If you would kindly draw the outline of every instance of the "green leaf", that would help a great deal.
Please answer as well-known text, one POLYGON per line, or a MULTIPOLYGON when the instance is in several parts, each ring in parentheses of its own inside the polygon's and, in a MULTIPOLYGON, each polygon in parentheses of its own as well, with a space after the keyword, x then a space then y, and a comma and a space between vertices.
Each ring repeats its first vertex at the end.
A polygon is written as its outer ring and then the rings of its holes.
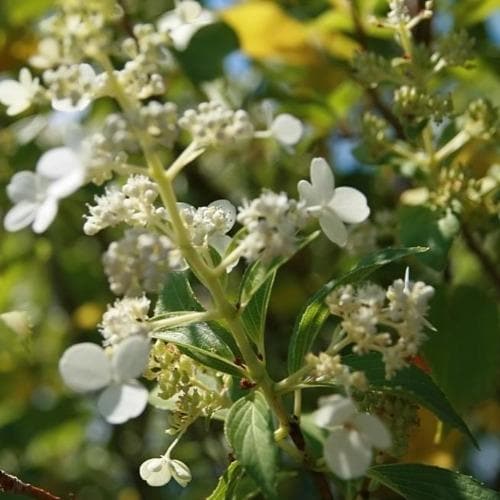
POLYGON ((422 246, 412 248, 391 248, 372 254, 361 260, 357 267, 338 279, 331 280, 316 292, 309 300, 299 315, 294 327, 289 349, 288 360, 288 368, 290 374, 302 367, 305 355, 309 352, 316 337, 329 314, 325 301, 326 296, 337 287, 362 280, 381 267, 399 259, 426 251, 422 246))
POLYGON ((432 369, 433 376, 453 403, 459 408, 463 409, 493 394, 500 364, 500 343, 498 339, 500 328, 496 302, 481 289, 470 286, 460 286, 452 289, 438 290, 431 304, 430 322, 438 329, 437 333, 432 334, 424 346, 425 357, 432 369))
POLYGON ((177 58, 187 75, 196 83, 213 80, 223 76, 223 63, 226 56, 239 48, 239 41, 237 35, 231 27, 222 22, 217 22, 203 27, 194 34, 186 50, 177 53, 177 58))
POLYGON ((497 492, 487 488, 479 482, 468 476, 449 470, 433 466, 418 464, 391 464, 371 467, 366 475, 401 495, 407 500, 498 500, 499 496, 497 492))
POLYGON ((234 498, 234 489, 243 473, 243 470, 238 461, 233 461, 228 467, 224 473, 220 478, 215 489, 207 499, 208 500, 224 500, 234 498))
POLYGON ((277 481, 278 457, 277 449, 274 441, 272 421, 272 414, 261 392, 255 392, 250 395, 235 402, 229 412, 225 426, 225 435, 234 452, 235 456, 248 473, 269 499, 277 497, 276 485, 277 481))
POLYGON ((262 349, 263 338, 268 307, 276 274, 276 270, 275 269, 252 297, 242 313, 241 317, 244 323, 247 334, 260 349, 262 349))
MULTIPOLYGON (((240 288, 239 299, 240 308, 245 308, 253 296, 268 279, 273 273, 275 274, 278 268, 284 264, 294 256, 290 255, 286 257, 276 257, 270 264, 266 265, 258 261, 255 262, 248 267, 244 274, 240 288)), ((318 236, 321 232, 317 231, 300 240, 296 249, 296 253, 306 246, 318 236)))
POLYGON ((400 370, 388 381, 385 377, 385 366, 379 353, 371 353, 361 356, 353 354, 343 357, 342 361, 355 371, 362 370, 365 374, 371 387, 381 390, 406 395, 431 411, 445 423, 456 428, 469 437, 477 448, 477 443, 471 432, 463 420, 450 403, 445 395, 435 383, 430 376, 415 366, 411 365, 400 370))
POLYGON ((429 251, 418 257, 423 263, 437 270, 442 270, 445 266, 448 260, 448 253, 453 239, 445 237, 439 229, 436 213, 428 208, 420 206, 405 206, 400 209, 399 214, 399 235, 401 242, 404 246, 410 247, 420 245, 428 247, 429 251))
MULTIPOLYGON (((214 321, 196 323, 185 326, 177 327, 155 332, 153 337, 175 344, 187 355, 200 362, 217 370, 237 376, 242 376, 242 370, 231 361, 235 358, 236 347, 230 333, 214 321)), ((168 280, 161 292, 155 311, 157 316, 175 311, 203 311, 203 308, 196 298, 185 273, 180 271, 169 274, 168 280)))

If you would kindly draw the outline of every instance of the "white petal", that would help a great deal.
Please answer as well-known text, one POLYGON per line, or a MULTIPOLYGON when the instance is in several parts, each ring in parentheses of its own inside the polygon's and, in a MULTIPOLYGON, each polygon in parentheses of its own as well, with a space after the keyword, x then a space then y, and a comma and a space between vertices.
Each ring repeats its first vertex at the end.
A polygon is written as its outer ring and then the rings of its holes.
POLYGON ((8 197, 15 203, 18 203, 22 201, 30 201, 35 202, 37 195, 37 191, 39 187, 37 176, 35 173, 28 171, 22 171, 15 174, 12 178, 6 189, 8 197))
POLYGON ((286 145, 293 145, 300 141, 303 133, 303 126, 301 121, 289 114, 279 114, 274 120, 271 126, 271 131, 274 137, 280 142, 286 145))
POLYGON ((38 234, 42 233, 48 228, 55 218, 57 214, 58 206, 58 201, 54 198, 47 198, 38 208, 36 214, 33 224, 33 231, 38 234))
POLYGON ((126 339, 120 343, 113 354, 111 361, 113 369, 114 379, 120 382, 125 382, 129 380, 134 379, 142 374, 145 369, 148 362, 150 347, 151 347, 149 339, 138 335, 135 335, 126 339))
POLYGON ((310 169, 311 181, 316 199, 316 204, 328 203, 334 195, 334 176, 331 168, 324 158, 319 157, 312 160, 310 169))
POLYGON ((91 104, 91 99, 87 96, 82 96, 78 101, 74 102, 69 98, 65 98, 59 99, 53 98, 51 101, 52 108, 57 111, 64 112, 77 112, 82 111, 91 104))
POLYGON ((30 225, 34 219, 39 205, 32 202, 20 202, 11 208, 7 213, 4 220, 4 226, 7 231, 12 232, 22 229, 30 225))
POLYGON ((209 204, 209 207, 214 207, 224 212, 226 219, 226 225, 224 228, 224 233, 228 232, 234 225, 236 218, 236 209, 234 205, 229 201, 224 199, 220 199, 213 202, 209 204))
POLYGON ((190 23, 196 20, 200 15, 202 11, 202 7, 198 2, 191 0, 183 0, 178 6, 176 10, 181 19, 186 23, 190 23))
POLYGON ((208 238, 208 244, 215 249, 220 256, 224 255, 232 240, 232 238, 226 235, 218 233, 215 233, 208 238))
POLYGON ((96 74, 94 69, 90 64, 86 63, 83 63, 79 65, 79 67, 80 77, 84 80, 89 82, 93 82, 96 77, 96 74))
POLYGON ((343 222, 350 223, 359 223, 364 221, 369 216, 370 212, 365 195, 356 189, 348 187, 342 187, 335 189, 333 197, 329 205, 338 215, 343 222))
POLYGON ((19 106, 22 104, 26 104, 26 109, 30 104, 30 96, 28 90, 20 83, 15 80, 6 80, 0 81, 0 102, 6 106, 19 106))
POLYGON ((314 419, 316 424, 321 427, 331 427, 341 425, 350 420, 357 410, 353 402, 348 398, 337 395, 334 395, 329 397, 321 398, 319 402, 320 407, 314 414, 314 419))
POLYGON ((101 394, 98 400, 98 407, 99 411, 106 419, 110 424, 121 424, 132 418, 139 416, 143 411, 147 403, 149 394, 146 388, 136 381, 132 381, 125 384, 112 384, 101 394))
POLYGON ((187 465, 180 461, 175 459, 168 462, 168 463, 172 476, 180 486, 184 487, 191 481, 192 477, 190 470, 187 465))
POLYGON ((362 439, 361 434, 354 430, 338 429, 331 433, 325 442, 324 449, 324 456, 328 467, 340 478, 346 480, 363 476, 371 464, 372 458, 372 451, 370 445, 362 439))
POLYGON ((49 179, 54 180, 62 178, 68 175, 75 170, 79 170, 81 162, 79 158, 72 149, 65 147, 58 147, 49 150, 42 155, 37 162, 36 171, 40 174, 49 179))
POLYGON ((195 33, 201 28, 200 24, 189 23, 191 24, 183 24, 170 31, 169 34, 172 39, 174 46, 177 50, 182 51, 186 49, 195 33))
POLYGON ((142 479, 146 481, 148 485, 156 487, 163 486, 169 482, 171 478, 171 472, 166 460, 162 458, 153 458, 145 461, 140 467, 139 472, 142 479))
POLYGON ((59 362, 59 370, 64 381, 70 388, 78 392, 84 392, 98 390, 108 385, 111 379, 111 367, 108 359, 103 349, 99 346, 92 343, 86 342, 73 345, 64 352, 59 362))
POLYGON ((363 434, 363 436, 370 444, 379 449, 386 449, 390 447, 392 442, 390 433, 387 428, 381 420, 375 416, 365 413, 360 413, 355 416, 352 421, 356 429, 363 434))
POLYGON ((19 81, 25 88, 29 88, 33 82, 33 78, 29 70, 29 69, 24 67, 20 70, 19 77, 19 81))
POLYGON ((300 180, 297 186, 301 201, 305 201, 307 206, 313 206, 318 205, 319 200, 316 198, 315 193, 312 186, 308 181, 304 180, 300 180))
POLYGON ((347 243, 347 230, 345 226, 336 214, 330 211, 324 211, 319 218, 319 222, 322 229, 326 236, 333 242, 342 247, 347 243))

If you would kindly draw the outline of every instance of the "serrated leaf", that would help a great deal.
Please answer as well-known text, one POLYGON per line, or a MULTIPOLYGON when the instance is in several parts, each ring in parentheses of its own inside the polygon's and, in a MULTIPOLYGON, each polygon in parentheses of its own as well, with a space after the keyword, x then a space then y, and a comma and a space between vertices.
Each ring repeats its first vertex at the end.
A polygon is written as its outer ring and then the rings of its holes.
POLYGON ((312 296, 302 310, 295 324, 290 344, 288 358, 288 368, 290 374, 301 368, 305 356, 310 350, 321 328, 329 314, 325 301, 326 296, 338 286, 356 282, 362 280, 381 267, 399 259, 426 251, 424 247, 414 247, 412 248, 393 248, 374 253, 361 260, 357 267, 340 278, 329 281, 312 296))
POLYGON ((363 371, 368 379, 370 386, 379 390, 401 393, 409 397, 432 412, 445 423, 456 428, 469 437, 477 448, 477 443, 471 432, 463 420, 450 403, 445 395, 435 383, 430 376, 415 366, 409 366, 400 370, 388 381, 385 376, 385 367, 380 353, 371 353, 361 356, 351 354, 342 358, 343 363, 355 371, 363 371))
POLYGON ((439 330, 430 337, 424 346, 425 357, 432 369, 433 376, 456 406, 463 409, 491 395, 494 390, 500 363, 500 343, 497 338, 500 331, 496 302, 481 289, 470 286, 460 286, 449 290, 438 290, 431 304, 430 322, 439 330), (464 384, 464 373, 468 382, 464 384))
POLYGON ((479 482, 468 476, 449 470, 433 466, 418 464, 391 464, 371 467, 367 472, 368 476, 401 495, 407 500, 498 500, 499 496, 497 492, 487 488, 479 482))
POLYGON ((437 270, 442 270, 445 266, 448 260, 448 253, 452 242, 452 238, 446 238, 439 228, 436 214, 427 207, 419 206, 404 206, 399 212, 399 236, 402 244, 409 247, 419 245, 427 246, 430 250, 419 257, 422 262, 437 270))
POLYGON ((266 318, 269 302, 276 274, 276 270, 271 274, 252 297, 242 313, 241 317, 244 323, 247 334, 258 347, 262 349, 263 338, 266 318))
POLYGON ((230 410, 225 423, 225 435, 234 452, 236 458, 269 499, 276 498, 277 468, 278 453, 274 440, 272 422, 272 414, 261 392, 255 392, 250 395, 235 402, 230 410))
POLYGON ((234 498, 234 491, 240 479, 244 472, 238 461, 233 461, 228 467, 224 473, 220 478, 215 489, 206 500, 229 500, 234 498))
MULTIPOLYGON (((255 262, 247 268, 242 279, 239 296, 239 303, 241 308, 246 307, 252 297, 269 278, 273 273, 275 274, 278 268, 284 264, 293 257, 294 254, 284 257, 278 257, 273 259, 271 263, 266 265, 258 261, 255 262)), ((295 254, 316 238, 321 233, 317 231, 300 240, 300 241, 297 245, 295 254)))

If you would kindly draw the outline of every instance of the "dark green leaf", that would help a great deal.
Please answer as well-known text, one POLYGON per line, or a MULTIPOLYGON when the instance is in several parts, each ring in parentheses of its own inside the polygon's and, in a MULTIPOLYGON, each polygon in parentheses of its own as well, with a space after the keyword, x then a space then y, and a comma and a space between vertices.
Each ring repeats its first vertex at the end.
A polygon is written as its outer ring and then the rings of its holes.
POLYGON ((338 286, 362 280, 379 268, 392 262, 427 250, 421 247, 399 248, 387 249, 368 256, 360 261, 357 267, 343 276, 327 283, 311 297, 299 315, 294 327, 288 355, 288 369, 291 374, 302 366, 305 355, 309 352, 316 337, 329 314, 325 301, 326 296, 338 286))
POLYGON ((223 61, 226 56, 239 48, 239 43, 237 35, 231 27, 222 22, 217 22, 203 27, 194 34, 186 50, 177 53, 177 57, 182 67, 187 74, 194 82, 199 83, 203 81, 210 81, 223 76, 223 61))
POLYGON ((431 411, 445 423, 456 428, 469 437, 477 447, 477 444, 474 437, 465 423, 455 410, 439 387, 435 383, 431 377, 415 366, 410 366, 399 370, 389 381, 385 377, 385 367, 379 353, 370 353, 366 355, 360 356, 354 354, 343 357, 343 362, 355 371, 362 370, 365 374, 371 387, 381 390, 393 392, 398 392, 411 398, 431 411))
POLYGON ((248 473, 261 488, 268 499, 276 498, 277 468, 278 455, 273 435, 272 414, 261 392, 255 392, 246 398, 236 401, 230 409, 225 426, 226 438, 233 449, 235 456, 248 473))
POLYGON ((441 270, 445 267, 448 257, 448 253, 453 239, 446 238, 439 229, 436 213, 428 208, 421 206, 406 206, 400 209, 399 215, 400 223, 399 236, 402 244, 408 247, 420 245, 428 247, 429 251, 423 254, 418 257, 422 262, 437 270, 441 270))
POLYGON ((224 473, 219 479, 218 483, 215 489, 207 499, 208 500, 228 500, 234 497, 234 489, 243 474, 243 469, 237 461, 233 461, 224 473))
POLYGON ((425 356, 431 367, 433 376, 453 403, 459 408, 465 408, 491 395, 494 389, 500 363, 500 343, 499 338, 500 328, 495 301, 481 289, 469 286, 460 286, 447 291, 438 290, 431 304, 430 320, 438 331, 431 335, 424 347, 425 356), (468 380, 464 384, 464 375, 468 380))
POLYGON ((407 500, 499 500, 499 494, 483 485, 471 477, 449 470, 433 466, 418 464, 391 464, 371 467, 366 475, 401 495, 407 500))

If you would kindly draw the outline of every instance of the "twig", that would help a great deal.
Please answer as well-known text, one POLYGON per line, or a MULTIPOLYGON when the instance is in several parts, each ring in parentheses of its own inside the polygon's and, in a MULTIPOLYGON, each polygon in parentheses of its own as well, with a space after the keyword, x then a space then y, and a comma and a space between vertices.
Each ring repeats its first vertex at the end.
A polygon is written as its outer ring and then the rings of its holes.
POLYGON ((476 256, 480 262, 485 272, 489 277, 493 283, 498 293, 500 294, 500 271, 495 264, 486 253, 474 236, 472 232, 466 223, 462 222, 461 227, 464 240, 468 247, 476 256))
MULTIPOLYGON (((398 118, 384 102, 378 92, 372 88, 367 88, 366 91, 373 104, 380 112, 384 118, 393 128, 398 139, 404 139, 405 137, 404 129, 398 118)), ((357 37, 358 40, 362 48, 367 51, 369 48, 368 38, 361 20, 358 7, 357 0, 350 0, 351 14, 357 37)))
POLYGON ((14 476, 0 469, 0 492, 18 494, 22 494, 36 499, 45 500, 61 500, 61 497, 55 495, 39 487, 26 483, 14 476))
MULTIPOLYGON (((418 25, 414 28, 413 33, 416 41, 427 46, 431 45, 432 39, 432 31, 431 18, 420 21, 418 25)), ((425 9, 426 0, 418 0, 417 5, 418 12, 425 9)))
POLYGON ((127 11, 125 3, 125 0, 117 0, 117 2, 121 8, 123 12, 122 22, 122 26, 124 30, 131 38, 136 39, 136 37, 133 30, 133 24, 127 11))

